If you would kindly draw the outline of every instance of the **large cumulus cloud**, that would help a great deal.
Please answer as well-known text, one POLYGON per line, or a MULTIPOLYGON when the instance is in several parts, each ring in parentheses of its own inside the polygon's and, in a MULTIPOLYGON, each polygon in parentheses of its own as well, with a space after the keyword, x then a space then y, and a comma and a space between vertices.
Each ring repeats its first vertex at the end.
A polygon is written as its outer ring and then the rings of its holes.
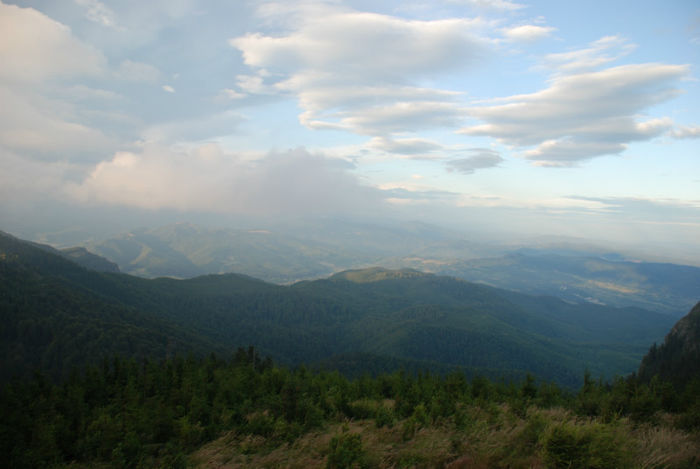
POLYGON ((178 149, 150 143, 138 151, 116 153, 112 159, 98 164, 85 180, 72 186, 69 191, 73 198, 86 202, 115 204, 156 210, 173 209, 184 211, 260 214, 283 213, 369 212, 380 209, 386 196, 382 191, 365 185, 352 173, 353 165, 347 161, 310 153, 302 148, 282 153, 271 153, 263 157, 252 157, 225 152, 216 143, 178 149))

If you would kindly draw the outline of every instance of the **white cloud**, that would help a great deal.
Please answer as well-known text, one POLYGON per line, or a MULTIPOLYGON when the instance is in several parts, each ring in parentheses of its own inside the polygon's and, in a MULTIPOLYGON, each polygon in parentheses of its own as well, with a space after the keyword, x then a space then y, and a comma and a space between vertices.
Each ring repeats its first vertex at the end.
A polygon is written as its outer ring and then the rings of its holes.
POLYGON ((244 93, 239 92, 235 90, 227 88, 222 90, 221 95, 229 99, 236 100, 245 98, 247 95, 244 93))
MULTIPOLYGON (((488 49, 488 41, 480 35, 486 24, 480 19, 449 19, 429 21, 408 20, 392 16, 354 11, 328 5, 307 5, 301 7, 306 14, 290 27, 286 34, 274 36, 255 33, 231 39, 230 44, 241 51, 245 63, 257 73, 237 77, 237 88, 248 93, 281 93, 297 97, 301 108, 300 123, 314 129, 330 128, 370 135, 381 135, 437 127, 455 127, 462 116, 460 106, 456 101, 458 93, 437 89, 415 86, 420 82, 473 64, 488 49)), ((275 14, 266 7, 260 10, 268 20, 275 14)))
POLYGON ((331 128, 344 130, 367 135, 385 134, 389 132, 401 132, 446 125, 453 126, 459 125, 464 114, 456 99, 461 93, 434 89, 402 86, 382 86, 335 83, 328 79, 303 75, 299 75, 276 86, 281 90, 289 91, 296 95, 304 112, 300 113, 299 120, 303 125, 313 129, 331 128))
POLYGON ((669 131, 669 135, 675 138, 680 139, 685 139, 700 138, 700 125, 693 125, 689 126, 680 126, 676 128, 669 131))
POLYGON ((302 149, 279 154, 271 154, 261 159, 251 160, 223 151, 217 144, 207 144, 188 149, 178 149, 155 145, 147 145, 139 152, 117 152, 111 160, 100 163, 84 181, 71 187, 70 192, 75 199, 85 202, 123 205, 155 210, 169 209, 227 213, 312 213, 364 210, 369 206, 379 208, 384 198, 382 191, 361 184, 350 172, 352 165, 344 161, 311 154, 302 149))
POLYGON ((29 159, 93 160, 102 152, 109 152, 114 142, 101 131, 86 125, 77 103, 114 103, 120 96, 111 90, 88 86, 77 81, 81 78, 95 79, 104 76, 107 61, 101 52, 75 37, 70 28, 31 8, 24 8, 0 2, 0 104, 0 147, 18 152, 29 159))
POLYGON ((169 93, 175 93, 175 90, 172 86, 168 85, 163 85, 162 88, 165 91, 169 93))
POLYGON ((556 28, 552 27, 533 25, 522 25, 509 28, 503 30, 504 35, 509 39, 515 41, 524 41, 526 42, 539 40, 549 36, 556 28))
POLYGON ((454 128, 461 124, 464 113, 460 108, 451 103, 437 102, 397 102, 382 106, 366 107, 359 112, 353 113, 348 112, 348 117, 342 117, 337 124, 321 121, 307 121, 307 125, 312 128, 321 128, 326 125, 331 128, 344 129, 367 135, 384 135, 402 132, 410 132, 441 127, 454 128))
POLYGON ((626 149, 626 145, 621 143, 577 141, 570 138, 563 138, 561 139, 544 141, 534 149, 526 151, 523 154, 526 159, 533 160, 537 166, 556 167, 566 167, 574 165, 581 160, 589 159, 598 156, 622 153, 626 149))
POLYGON ((422 155, 441 150, 443 146, 433 141, 419 138, 410 138, 392 139, 385 137, 373 137, 368 144, 369 147, 391 153, 406 155, 422 155))
POLYGON ((86 18, 89 20, 110 28, 119 29, 116 23, 115 15, 113 11, 98 0, 74 0, 76 4, 85 7, 86 11, 86 18))
POLYGON ((469 115, 486 123, 465 127, 460 132, 469 135, 494 137, 504 143, 518 147, 537 146, 534 150, 527 150, 525 157, 547 165, 573 164, 577 161, 605 154, 619 153, 624 150, 626 143, 638 140, 649 140, 672 127, 671 119, 665 118, 639 121, 639 115, 652 106, 670 99, 680 93, 673 84, 689 73, 689 67, 681 65, 638 64, 620 66, 599 71, 554 76, 549 87, 536 93, 508 97, 497 100, 498 104, 469 108, 469 115))
POLYGON ((469 5, 476 8, 485 9, 489 9, 507 11, 513 11, 525 8, 526 5, 513 2, 506 0, 446 0, 450 3, 469 5))
POLYGON ((256 75, 249 75, 241 74, 236 76, 236 83, 239 89, 246 93, 255 94, 266 94, 273 93, 276 91, 271 87, 265 85, 263 81, 265 76, 267 75, 263 69, 256 75))
POLYGON ((467 174, 472 174, 477 170, 490 168, 499 166, 504 161, 498 152, 490 149, 482 148, 470 149, 471 156, 460 158, 456 158, 448 161, 447 165, 448 171, 455 171, 467 174))
POLYGON ((295 31, 285 36, 266 36, 256 33, 233 39, 229 43, 240 50, 247 65, 275 72, 289 73, 303 70, 332 71, 336 75, 345 77, 351 82, 358 78, 367 81, 385 80, 393 82, 409 74, 429 75, 438 70, 451 69, 472 61, 481 50, 482 42, 475 33, 484 26, 480 20, 452 19, 429 21, 413 21, 390 16, 363 12, 339 12, 307 20, 295 31))
POLYGON ((55 21, 37 10, 0 3, 0 76, 0 80, 18 83, 34 83, 46 79, 99 74, 103 71, 106 61, 104 57, 98 50, 74 37, 69 27, 55 21))
POLYGON ((606 36, 589 44, 588 48, 573 50, 568 52, 548 54, 545 58, 545 66, 555 69, 559 73, 578 73, 586 71, 591 71, 600 67, 615 61, 636 49, 636 45, 629 43, 625 38, 618 36, 606 36))

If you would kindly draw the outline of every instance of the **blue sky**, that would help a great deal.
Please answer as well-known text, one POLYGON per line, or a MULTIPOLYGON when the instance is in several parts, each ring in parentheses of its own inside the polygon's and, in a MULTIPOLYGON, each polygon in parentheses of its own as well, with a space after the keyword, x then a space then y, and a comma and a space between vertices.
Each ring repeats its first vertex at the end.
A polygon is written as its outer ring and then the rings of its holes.
POLYGON ((77 220, 77 214, 111 217, 132 213, 156 220, 164 212, 183 221, 202 213, 223 217, 258 215, 341 215, 387 217, 506 232, 516 236, 555 234, 687 250, 689 262, 700 263, 700 74, 700 5, 693 1, 516 2, 507 0, 250 2, 246 1, 119 1, 77 0, 1 2, 0 9, 0 215, 11 228, 31 225, 49 231, 50 219, 77 220))

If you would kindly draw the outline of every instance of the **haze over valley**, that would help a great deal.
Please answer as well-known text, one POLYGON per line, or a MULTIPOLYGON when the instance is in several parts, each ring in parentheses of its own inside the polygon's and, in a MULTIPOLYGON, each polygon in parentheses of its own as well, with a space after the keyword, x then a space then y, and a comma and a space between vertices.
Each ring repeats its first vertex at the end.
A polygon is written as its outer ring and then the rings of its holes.
MULTIPOLYGON (((148 278, 162 277, 187 278, 214 273, 241 273, 273 283, 288 284, 302 280, 322 278, 344 270, 379 266, 392 269, 411 268, 424 272, 453 276, 470 281, 531 294, 555 296, 574 303, 590 302, 615 306, 636 306, 680 317, 694 305, 700 292, 700 267, 641 261, 632 250, 626 255, 610 251, 611 246, 595 245, 580 239, 544 237, 520 243, 466 233, 417 222, 389 223, 385 221, 362 222, 337 219, 308 219, 296 222, 259 224, 257 229, 213 229, 187 223, 181 223, 120 233, 103 240, 82 242, 82 247, 117 264, 122 272, 148 278)), ((76 240, 63 238, 62 243, 76 240)))

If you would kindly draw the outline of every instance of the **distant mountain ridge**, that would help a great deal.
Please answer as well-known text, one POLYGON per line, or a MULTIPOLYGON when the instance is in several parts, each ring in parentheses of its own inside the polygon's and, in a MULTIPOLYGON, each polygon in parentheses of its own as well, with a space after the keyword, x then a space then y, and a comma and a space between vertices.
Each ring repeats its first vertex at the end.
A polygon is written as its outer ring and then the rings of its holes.
MULTIPOLYGON (((67 259, 87 269, 100 272, 106 272, 119 273, 120 271, 117 264, 101 256, 95 254, 82 247, 76 247, 57 249, 49 245, 33 242, 25 241, 44 251, 58 255, 67 259)), ((18 241, 22 240, 0 230, 0 237, 14 239, 18 241)))
POLYGON ((393 227, 333 220, 325 223, 317 221, 301 222, 297 225, 284 225, 243 229, 209 229, 187 223, 181 223, 123 233, 104 240, 85 243, 85 247, 117 263, 123 272, 150 278, 162 276, 185 278, 214 273, 239 272, 276 283, 287 284, 306 279, 321 278, 346 270, 381 265, 393 268, 410 267, 395 264, 394 260, 415 254, 422 255, 428 251, 432 257, 449 258, 456 254, 471 257, 493 253, 492 248, 483 244, 465 240, 457 234, 428 225, 417 223, 405 223, 393 227))
POLYGON ((328 280, 344 280, 356 283, 368 283, 392 279, 403 279, 423 277, 434 274, 425 273, 412 269, 388 269, 380 267, 372 267, 372 268, 348 270, 331 276, 328 280))
POLYGON ((288 364, 359 363, 355 357, 368 356, 381 357, 386 366, 397 363, 444 369, 462 368, 494 376, 522 376, 526 371, 573 388, 579 384, 586 368, 599 375, 623 374, 635 370, 648 344, 660 339, 673 322, 670 317, 636 308, 619 309, 589 304, 570 304, 551 297, 535 297, 417 271, 376 268, 343 272, 325 279, 280 286, 238 274, 210 275, 184 280, 166 278, 144 279, 123 274, 89 271, 31 243, 0 235, 0 309, 5 319, 2 331, 3 371, 28 369, 34 366, 52 367, 64 374, 70 366, 118 352, 122 354, 160 356, 191 350, 198 353, 233 349, 251 344, 277 361, 288 364))
POLYGON ((302 280, 322 278, 347 270, 379 265, 392 269, 411 269, 445 275, 528 294, 554 296, 576 303, 590 302, 619 307, 633 306, 665 313, 680 319, 700 297, 700 267, 631 261, 618 254, 590 247, 510 248, 471 241, 463 235, 420 224, 406 224, 392 227, 335 221, 325 223, 317 222, 297 227, 265 227, 257 229, 209 229, 185 223, 132 231, 103 241, 84 244, 88 249, 117 263, 123 272, 149 278, 163 276, 186 278, 215 273, 239 272, 274 283, 289 284, 302 280))
POLYGON ((101 256, 92 253, 83 247, 62 248, 59 252, 62 256, 90 270, 101 272, 119 273, 120 271, 118 265, 101 256))
MULTIPOLYGON (((691 266, 657 263, 628 261, 613 255, 598 256, 568 251, 541 249, 524 249, 498 257, 478 259, 459 260, 431 269, 442 274, 530 294, 555 296, 571 302, 591 302, 619 307, 634 306, 666 313, 678 318, 690 309, 700 297, 700 268, 691 266)), ((414 262, 412 266, 420 269, 420 264, 414 262)))

